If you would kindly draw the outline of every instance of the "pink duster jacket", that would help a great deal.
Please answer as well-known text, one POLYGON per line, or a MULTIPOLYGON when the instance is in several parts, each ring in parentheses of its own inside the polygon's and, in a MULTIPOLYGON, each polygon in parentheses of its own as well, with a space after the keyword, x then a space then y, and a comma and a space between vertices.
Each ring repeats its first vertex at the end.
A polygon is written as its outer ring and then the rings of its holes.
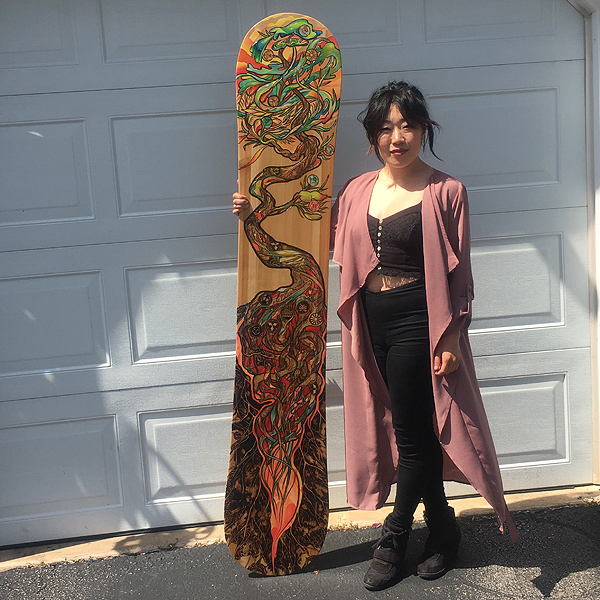
MULTIPOLYGON (((431 356, 444 333, 460 331, 461 362, 458 370, 446 376, 432 375, 435 403, 434 423, 444 454, 444 479, 470 483, 495 509, 502 532, 506 523, 514 540, 517 534, 505 502, 497 457, 477 382, 467 330, 470 323, 473 289, 470 259, 470 237, 467 195, 464 185, 447 175, 435 170, 425 189, 422 202, 425 278, 428 306, 431 356)), ((390 408, 389 394, 374 357, 359 291, 378 262, 368 231, 367 216, 372 191, 380 171, 373 171, 350 180, 340 193, 332 211, 332 242, 334 246, 334 260, 341 268, 340 301, 338 313, 342 323, 342 338, 347 488, 349 506, 373 511, 383 505, 395 480, 398 459, 390 408)))

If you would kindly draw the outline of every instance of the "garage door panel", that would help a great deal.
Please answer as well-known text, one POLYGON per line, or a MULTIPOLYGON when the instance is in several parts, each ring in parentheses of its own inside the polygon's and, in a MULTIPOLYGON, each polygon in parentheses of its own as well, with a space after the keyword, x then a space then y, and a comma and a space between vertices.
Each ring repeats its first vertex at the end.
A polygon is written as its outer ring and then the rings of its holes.
POLYGON ((440 81, 435 83, 427 73, 423 79, 432 111, 443 125, 436 152, 444 160, 436 165, 442 170, 451 173, 468 187, 472 214, 543 209, 586 205, 586 164, 585 145, 580 142, 585 136, 584 105, 584 65, 582 61, 555 64, 503 66, 476 71, 439 72, 440 81), (441 85, 446 90, 440 94, 436 88, 441 85))
POLYGON ((523 236, 504 238, 491 238, 476 241, 472 255, 475 273, 494 273, 493 277, 485 279, 484 284, 478 287, 477 310, 471 325, 472 332, 489 330, 557 326, 565 326, 563 286, 564 282, 563 263, 563 236, 559 233, 523 236))
POLYGON ((502 39, 511 39, 530 36, 546 36, 554 34, 556 25, 556 3, 545 0, 534 0, 524 3, 517 0, 510 0, 500 3, 493 0, 481 0, 474 11, 472 2, 464 1, 449 3, 443 0, 423 0, 426 27, 425 38, 428 43, 458 41, 502 39))
POLYGON ((138 520, 144 521, 144 526, 161 526, 160 522, 172 523, 214 521, 222 518, 225 481, 228 466, 233 390, 232 379, 198 381, 194 383, 137 389, 103 395, 107 408, 118 406, 122 412, 125 405, 128 421, 121 424, 121 437, 127 438, 128 454, 122 453, 122 468, 133 472, 134 478, 127 486, 124 516, 128 521, 138 520))
POLYGON ((55 0, 51 2, 44 0, 26 0, 15 3, 4 2, 0 8, 0 67, 40 67, 74 65, 78 64, 78 51, 76 41, 76 20, 72 8, 72 0, 55 0))
POLYGON ((122 505, 121 486, 117 447, 116 422, 114 415, 95 418, 37 424, 32 424, 0 428, 0 471, 3 483, 0 493, 0 522, 33 518, 76 511, 100 509, 122 505))
POLYGON ((237 156, 235 94, 232 85, 220 86, 195 86, 191 89, 132 90, 117 95, 113 103, 106 103, 105 113, 111 128, 110 150, 112 175, 116 181, 118 224, 129 238, 146 239, 237 232, 237 221, 231 214, 231 195, 237 176, 237 163, 230 158, 237 156), (171 108, 175 105, 179 108, 175 113, 171 108))
POLYGON ((566 383, 567 373, 558 374, 537 374, 526 377, 513 378, 509 377, 481 381, 480 387, 488 418, 493 424, 496 432, 495 443, 500 465, 504 467, 515 467, 528 464, 568 462, 571 456, 568 434, 568 392, 566 383))
MULTIPOLYGON (((468 0, 449 3, 442 0, 424 0, 419 7, 413 6, 413 11, 418 12, 422 27, 422 33, 416 28, 423 40, 419 60, 431 62, 434 56, 441 60, 441 66, 448 67, 467 65, 501 64, 584 58, 583 35, 583 20, 577 10, 566 2, 550 0, 536 0, 525 2, 514 0, 499 3, 492 0, 474 3, 468 0), (494 62, 488 60, 493 56, 494 62)), ((408 0, 404 0, 406 5, 413 4, 408 0)))
POLYGON ((587 280, 581 273, 587 273, 586 209, 565 209, 558 210, 523 212, 517 222, 508 215, 477 215, 472 218, 472 260, 475 283, 475 299, 473 303, 473 320, 470 330, 471 344, 476 355, 513 353, 515 348, 532 352, 548 349, 589 346, 590 340, 588 322, 589 302, 587 280))
POLYGON ((33 121, 24 123, 0 125, 0 145, 12 149, 0 166, 0 195, 3 199, 0 215, 0 223, 4 225, 14 225, 93 218, 90 162, 87 147, 87 135, 84 120, 65 120, 55 122, 33 121))
POLYGON ((3 342, 0 346, 0 377, 8 377, 34 372, 52 378, 51 372, 58 370, 103 367, 109 364, 108 332, 104 308, 105 300, 100 271, 0 279, 0 329, 3 333, 3 342))
POLYGON ((142 0, 130 0, 125 3, 119 0, 99 0, 101 28, 105 62, 199 58, 213 54, 235 54, 239 48, 238 28, 233 26, 236 21, 236 2, 186 2, 172 3, 142 0))
MULTIPOLYGON (((431 109, 442 124, 446 123, 440 136, 439 155, 451 157, 451 169, 469 189, 519 187, 559 183, 559 154, 560 148, 558 130, 558 92, 557 88, 544 89, 494 90, 493 91, 442 96, 435 95, 431 100, 431 109)), ((521 83, 513 79, 512 85, 521 83)))
POLYGON ((156 216, 176 212, 202 212, 222 208, 223 182, 220 177, 206 177, 207 173, 219 174, 237 153, 237 139, 232 135, 224 135, 224 131, 231 134, 232 123, 235 119, 232 111, 220 112, 205 111, 192 114, 167 114, 144 117, 124 117, 111 119, 115 165, 117 175, 120 216, 151 214, 156 216))
POLYGON ((141 413, 139 416, 142 458, 144 469, 144 486, 146 504, 151 504, 194 499, 200 502, 216 495, 223 499, 228 465, 230 435, 231 431, 231 405, 141 413))
POLYGON ((176 359, 191 357, 201 358, 225 352, 232 354, 235 350, 235 331, 233 327, 224 328, 223 324, 229 321, 233 323, 236 310, 237 261, 231 260, 178 265, 172 265, 139 269, 127 269, 125 273, 127 283, 129 304, 129 319, 133 349, 133 364, 155 360, 176 359))

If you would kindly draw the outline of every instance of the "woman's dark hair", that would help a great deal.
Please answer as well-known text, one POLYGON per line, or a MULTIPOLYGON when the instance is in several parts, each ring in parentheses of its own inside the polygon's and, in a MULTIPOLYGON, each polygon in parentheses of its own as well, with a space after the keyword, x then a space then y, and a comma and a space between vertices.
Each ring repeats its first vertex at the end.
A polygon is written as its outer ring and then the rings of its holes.
POLYGON ((396 106, 406 121, 412 126, 421 127, 425 132, 423 140, 423 148, 427 145, 434 156, 439 159, 433 149, 435 131, 440 129, 439 124, 430 118, 425 98, 418 88, 404 81, 393 81, 373 92, 366 109, 359 114, 358 119, 363 125, 370 145, 369 153, 374 151, 380 161, 384 162, 379 152, 377 142, 384 122, 387 118, 392 105, 396 106))

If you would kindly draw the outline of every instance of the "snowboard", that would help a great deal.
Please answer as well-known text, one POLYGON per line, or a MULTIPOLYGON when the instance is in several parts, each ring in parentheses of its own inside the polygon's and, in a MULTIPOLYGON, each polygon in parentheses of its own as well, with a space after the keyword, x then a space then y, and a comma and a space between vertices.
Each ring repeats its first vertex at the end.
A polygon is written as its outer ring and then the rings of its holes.
POLYGON ((329 247, 329 224, 337 118, 341 86, 341 58, 336 40, 322 24, 306 15, 282 13, 263 19, 248 32, 239 51, 236 76, 239 177, 240 191, 248 197, 252 206, 241 216, 239 229, 236 355, 231 447, 224 508, 225 536, 231 553, 244 567, 264 575, 281 575, 295 572, 310 563, 322 546, 328 526, 328 497, 325 426, 325 365, 329 247))

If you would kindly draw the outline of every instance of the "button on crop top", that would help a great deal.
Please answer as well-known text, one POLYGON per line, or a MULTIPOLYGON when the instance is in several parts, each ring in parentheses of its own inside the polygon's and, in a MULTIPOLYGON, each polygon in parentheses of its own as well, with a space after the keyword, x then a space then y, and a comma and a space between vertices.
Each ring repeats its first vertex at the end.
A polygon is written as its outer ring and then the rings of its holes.
POLYGON ((370 236, 377 256, 380 262, 375 272, 388 276, 397 276, 415 279, 423 277, 424 273, 423 243, 421 209, 421 203, 398 212, 383 219, 378 219, 368 213, 367 219, 370 236))

